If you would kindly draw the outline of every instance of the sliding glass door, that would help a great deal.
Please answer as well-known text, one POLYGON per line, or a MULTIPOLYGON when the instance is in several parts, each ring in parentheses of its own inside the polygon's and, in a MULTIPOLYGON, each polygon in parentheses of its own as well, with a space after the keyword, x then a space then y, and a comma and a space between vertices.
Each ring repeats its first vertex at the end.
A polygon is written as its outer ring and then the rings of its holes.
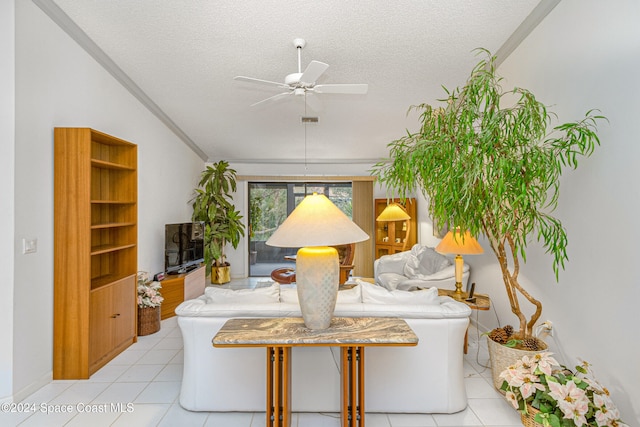
POLYGON ((274 269, 281 267, 295 267, 295 262, 287 259, 288 256, 295 255, 298 248, 280 248, 268 246, 265 243, 269 238, 306 195, 314 193, 324 194, 350 218, 352 218, 352 182, 311 183, 263 182, 249 182, 249 266, 249 276, 269 276, 274 269))

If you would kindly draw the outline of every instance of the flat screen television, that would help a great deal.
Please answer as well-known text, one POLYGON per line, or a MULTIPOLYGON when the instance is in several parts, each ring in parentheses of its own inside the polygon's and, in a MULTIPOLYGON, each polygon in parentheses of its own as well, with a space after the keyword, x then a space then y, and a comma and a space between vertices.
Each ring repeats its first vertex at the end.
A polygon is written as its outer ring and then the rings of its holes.
POLYGON ((185 222, 187 223, 165 224, 165 272, 168 274, 178 274, 187 272, 197 268, 204 260, 203 242, 204 232, 204 222, 185 222))

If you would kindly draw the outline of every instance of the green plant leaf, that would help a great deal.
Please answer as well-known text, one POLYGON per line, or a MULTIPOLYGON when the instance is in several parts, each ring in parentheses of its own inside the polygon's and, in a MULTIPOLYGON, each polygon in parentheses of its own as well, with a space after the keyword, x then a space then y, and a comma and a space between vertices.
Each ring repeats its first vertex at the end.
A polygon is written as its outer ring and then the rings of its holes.
POLYGON ((512 339, 503 344, 503 345, 510 348, 513 348, 520 344, 523 341, 521 340, 512 339))
POLYGON ((228 162, 222 160, 206 167, 202 173, 198 186, 194 191, 194 195, 190 202, 193 208, 192 221, 205 221, 204 244, 204 258, 208 269, 213 265, 223 265, 225 256, 224 251, 225 246, 228 242, 236 249, 240 240, 244 236, 245 226, 242 217, 233 204, 232 193, 236 191, 236 171, 230 167, 228 162))

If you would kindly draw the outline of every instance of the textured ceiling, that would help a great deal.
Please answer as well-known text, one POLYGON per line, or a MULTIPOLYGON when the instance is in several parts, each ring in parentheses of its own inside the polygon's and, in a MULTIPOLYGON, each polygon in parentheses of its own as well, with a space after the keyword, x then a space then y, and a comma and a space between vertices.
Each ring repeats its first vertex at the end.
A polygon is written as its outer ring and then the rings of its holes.
POLYGON ((325 0, 290 1, 274 0, 247 1, 229 0, 34 0, 37 4, 61 9, 70 21, 88 36, 89 44, 95 44, 145 98, 188 144, 194 144, 204 158, 250 162, 366 162, 387 156, 387 143, 416 128, 417 115, 406 115, 409 106, 425 102, 433 103, 444 95, 440 85, 452 88, 463 84, 471 68, 478 60, 472 51, 480 46, 495 53, 509 40, 538 4, 538 0, 418 0, 393 2, 386 0, 364 1, 325 0), (302 69, 313 59, 331 65, 317 83, 367 83, 370 89, 366 95, 315 94, 322 106, 313 111, 303 96, 290 96, 273 103, 250 108, 253 103, 279 93, 280 89, 232 80, 234 76, 241 75, 282 82, 286 75, 298 71, 297 54, 292 42, 294 38, 303 38, 308 43, 302 52, 302 69), (302 115, 319 117, 317 124, 301 124, 302 115))

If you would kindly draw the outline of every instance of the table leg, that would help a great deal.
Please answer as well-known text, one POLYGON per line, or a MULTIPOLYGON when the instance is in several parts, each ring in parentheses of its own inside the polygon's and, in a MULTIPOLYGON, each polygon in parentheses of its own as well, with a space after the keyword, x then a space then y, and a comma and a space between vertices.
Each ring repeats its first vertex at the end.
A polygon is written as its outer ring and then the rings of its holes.
POLYGON ((267 374, 267 391, 266 425, 270 427, 290 427, 291 419, 291 365, 290 361, 291 357, 291 347, 267 347, 267 364, 266 368, 267 374))
POLYGON ((364 427, 365 423, 364 394, 364 347, 341 347, 341 418, 343 427, 364 427))
POLYGON ((467 354, 468 352, 468 327, 466 331, 465 330, 464 344, 463 348, 464 352, 464 354, 467 354))

